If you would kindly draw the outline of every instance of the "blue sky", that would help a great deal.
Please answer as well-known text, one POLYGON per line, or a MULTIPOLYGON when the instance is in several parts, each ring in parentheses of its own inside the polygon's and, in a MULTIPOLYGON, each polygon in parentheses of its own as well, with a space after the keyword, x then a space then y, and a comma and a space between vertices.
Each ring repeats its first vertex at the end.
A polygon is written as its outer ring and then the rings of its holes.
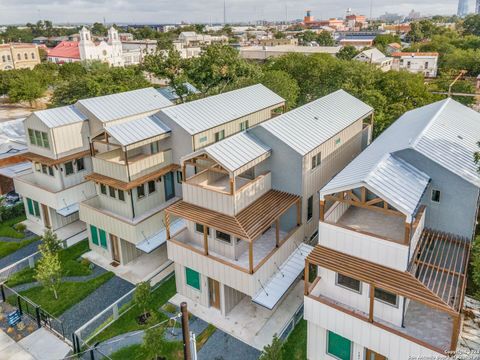
MULTIPOLYGON (((221 22, 223 18, 223 0, 94 0, 0 0, 0 24, 33 22, 39 19, 50 19, 56 22, 86 22, 103 21, 104 16, 108 22, 164 23, 169 22, 173 23, 182 21, 191 22, 221 22)), ((306 9, 311 9, 316 18, 342 17, 349 6, 354 12, 369 15, 371 1, 374 17, 387 12, 395 12, 407 14, 412 8, 424 14, 456 14, 457 0, 345 0, 298 1, 294 0, 226 0, 227 6, 227 21, 254 21, 259 19, 278 20, 284 20, 287 12, 289 19, 302 18, 306 9)), ((472 10, 474 0, 470 0, 472 10)))

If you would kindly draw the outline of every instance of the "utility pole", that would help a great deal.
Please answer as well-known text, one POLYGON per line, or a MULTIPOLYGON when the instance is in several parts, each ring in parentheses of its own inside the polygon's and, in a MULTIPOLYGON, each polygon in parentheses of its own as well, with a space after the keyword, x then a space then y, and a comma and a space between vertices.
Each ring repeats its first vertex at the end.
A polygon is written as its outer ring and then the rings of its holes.
POLYGON ((465 70, 461 70, 459 74, 449 86, 448 91, 448 97, 451 97, 452 93, 452 88, 455 83, 468 71, 465 70))
POLYGON ((224 0, 223 16, 223 21, 225 27, 226 24, 226 0, 224 0))
POLYGON ((190 336, 189 327, 188 313, 187 308, 187 303, 183 301, 180 305, 181 313, 181 318, 182 330, 183 340, 184 360, 191 360, 190 336))

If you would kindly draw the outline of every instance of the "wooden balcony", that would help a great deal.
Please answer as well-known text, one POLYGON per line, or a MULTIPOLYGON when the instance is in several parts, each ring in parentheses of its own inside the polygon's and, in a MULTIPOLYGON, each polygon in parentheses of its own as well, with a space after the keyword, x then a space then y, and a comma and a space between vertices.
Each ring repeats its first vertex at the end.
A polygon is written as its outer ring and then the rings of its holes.
POLYGON ((97 154, 92 158, 93 164, 93 171, 98 174, 110 177, 121 181, 127 183, 142 177, 148 174, 159 170, 171 164, 172 162, 172 151, 171 149, 154 154, 146 154, 142 153, 131 157, 126 157, 124 152, 120 149, 116 149, 114 150, 98 154, 97 154))

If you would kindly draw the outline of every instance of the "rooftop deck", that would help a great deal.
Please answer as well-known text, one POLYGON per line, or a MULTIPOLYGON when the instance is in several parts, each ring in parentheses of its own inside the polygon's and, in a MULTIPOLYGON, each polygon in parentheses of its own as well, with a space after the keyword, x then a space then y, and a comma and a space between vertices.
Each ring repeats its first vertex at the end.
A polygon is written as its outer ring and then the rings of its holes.
POLYGON ((385 214, 380 212, 354 206, 350 206, 336 223, 336 224, 358 231, 389 239, 399 243, 404 243, 405 233, 405 223, 404 218, 398 216, 385 214))

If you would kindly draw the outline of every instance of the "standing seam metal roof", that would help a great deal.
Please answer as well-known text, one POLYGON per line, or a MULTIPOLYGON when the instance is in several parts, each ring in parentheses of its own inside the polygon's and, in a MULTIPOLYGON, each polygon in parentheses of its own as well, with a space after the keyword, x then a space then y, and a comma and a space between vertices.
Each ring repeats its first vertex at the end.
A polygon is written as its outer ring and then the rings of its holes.
POLYGON ((366 116, 373 111, 373 108, 341 89, 286 113, 259 125, 271 133, 294 150, 303 156, 313 150, 336 134, 356 121, 366 116))
POLYGON ((195 134, 254 113, 272 106, 278 105, 286 101, 281 97, 261 84, 255 85, 209 97, 163 109, 160 112, 160 116, 167 116, 184 129, 191 135, 195 134))
POLYGON ((406 149, 411 149, 418 152, 448 170, 480 188, 480 176, 477 172, 473 158, 473 154, 477 149, 478 134, 480 134, 480 114, 469 108, 451 99, 446 99, 408 112, 403 115, 386 130, 364 151, 331 180, 320 192, 321 196, 327 195, 375 179, 374 184, 379 190, 389 192, 390 200, 399 206, 412 209, 414 199, 420 199, 426 186, 425 181, 429 176, 405 161, 398 158, 394 153, 406 149), (384 165, 385 159, 393 159, 391 164, 386 165, 393 171, 379 171, 384 165))
MULTIPOLYGON (((221 164, 226 169, 233 172, 245 165, 263 156, 268 156, 272 150, 268 146, 264 144, 252 135, 246 132, 242 132, 202 149, 194 154, 206 153, 221 164)), ((192 154, 187 157, 191 158, 192 154)))
POLYGON ((102 122, 106 122, 141 114, 161 109, 174 104, 152 87, 141 89, 103 96, 80 100, 78 102, 102 122))
POLYGON ((37 111, 33 113, 48 127, 53 128, 58 127, 84 121, 88 118, 76 108, 72 105, 67 106, 37 111))
POLYGON ((154 115, 148 117, 134 120, 114 125, 106 128, 106 132, 116 139, 122 146, 126 146, 144 140, 167 133, 172 131, 158 118, 154 115))

